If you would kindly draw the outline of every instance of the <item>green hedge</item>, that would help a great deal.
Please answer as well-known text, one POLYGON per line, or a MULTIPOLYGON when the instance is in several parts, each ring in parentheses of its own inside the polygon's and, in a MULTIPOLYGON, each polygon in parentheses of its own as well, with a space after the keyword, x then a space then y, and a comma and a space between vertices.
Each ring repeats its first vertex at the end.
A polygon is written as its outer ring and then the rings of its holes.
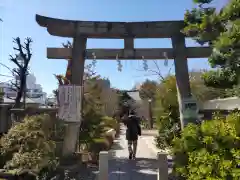
POLYGON ((51 128, 50 117, 49 115, 44 114, 42 115, 30 116, 24 118, 23 122, 15 124, 1 139, 0 144, 0 154, 4 159, 4 168, 11 170, 17 170, 21 171, 23 169, 28 169, 36 173, 38 173, 42 170, 47 167, 55 167, 57 163, 55 153, 55 142, 50 139, 52 130, 51 128))
POLYGON ((189 180, 201 180, 205 179, 212 180, 240 180, 240 113, 233 113, 225 117, 216 116, 210 121, 206 121, 199 125, 189 124, 183 131, 180 138, 175 138, 173 142, 173 147, 172 151, 174 156, 174 174, 179 177, 189 180))
POLYGON ((118 128, 118 124, 117 120, 113 118, 108 116, 104 116, 103 118, 102 116, 102 124, 105 128, 114 129, 116 130, 118 128))

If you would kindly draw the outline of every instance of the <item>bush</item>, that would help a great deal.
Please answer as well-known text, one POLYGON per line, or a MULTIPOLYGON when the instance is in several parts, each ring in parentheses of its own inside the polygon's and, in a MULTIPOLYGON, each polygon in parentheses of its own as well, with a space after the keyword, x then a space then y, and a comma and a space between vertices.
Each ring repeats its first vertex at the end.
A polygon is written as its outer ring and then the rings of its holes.
POLYGON ((99 157, 100 150, 101 151, 105 151, 109 149, 111 145, 110 144, 107 139, 103 138, 99 138, 97 139, 93 139, 93 141, 94 142, 90 143, 89 150, 91 154, 92 162, 93 163, 98 163, 99 157))
POLYGON ((179 176, 184 178, 188 180, 216 179, 217 180, 240 179, 240 168, 239 170, 240 162, 240 113, 232 113, 226 117, 222 117, 216 116, 210 121, 206 121, 199 125, 189 124, 183 131, 180 138, 175 138, 174 140, 172 152, 175 157, 174 162, 174 174, 179 177, 179 176))
POLYGON ((180 127, 179 123, 175 122, 175 119, 172 119, 172 117, 168 115, 166 115, 161 117, 158 123, 158 134, 155 138, 156 146, 160 149, 166 149, 172 146, 172 140, 180 135, 180 127))
POLYGON ((117 120, 113 118, 108 116, 104 116, 103 118, 102 116, 102 125, 106 128, 117 130, 119 125, 118 124, 117 120))
POLYGON ((55 152, 55 142, 50 140, 51 130, 49 120, 50 122, 50 117, 47 115, 38 115, 36 116, 32 116, 24 118, 23 122, 15 124, 9 131, 9 132, 2 137, 0 145, 1 147, 1 155, 5 157, 6 162, 4 168, 8 169, 12 169, 21 171, 23 169, 27 169, 33 172, 38 173, 42 170, 47 167, 51 168, 55 167, 56 163, 55 152))
POLYGON ((157 147, 161 149, 163 149, 167 148, 171 145, 172 141, 175 136, 179 135, 180 120, 179 117, 179 110, 177 96, 176 80, 175 76, 169 76, 165 78, 165 79, 159 86, 156 94, 156 98, 155 107, 158 107, 157 108, 154 112, 155 118, 156 116, 156 121, 158 128, 158 135, 155 139, 157 147))
POLYGON ((102 115, 99 113, 98 113, 92 109, 91 109, 86 113, 84 115, 84 120, 81 124, 80 132, 79 136, 80 144, 85 144, 92 143, 92 140, 97 138, 101 137, 101 136, 104 132, 104 127, 102 124, 102 115))

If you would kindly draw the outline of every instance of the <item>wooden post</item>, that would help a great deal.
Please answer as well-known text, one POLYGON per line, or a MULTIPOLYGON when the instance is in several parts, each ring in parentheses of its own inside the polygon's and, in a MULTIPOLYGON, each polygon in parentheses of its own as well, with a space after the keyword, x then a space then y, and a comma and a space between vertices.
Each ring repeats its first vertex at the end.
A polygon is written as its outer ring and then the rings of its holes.
MULTIPOLYGON (((72 56, 71 77, 71 83, 74 85, 83 86, 84 65, 85 63, 85 54, 87 39, 86 37, 79 35, 78 35, 74 37, 73 42, 72 56)), ((78 139, 80 125, 81 119, 79 119, 79 123, 70 123, 67 125, 64 139, 63 154, 65 156, 71 155, 75 152, 78 139)), ((82 102, 79 110, 81 113, 82 109, 82 102)), ((83 96, 83 91, 82 94, 83 96)))
POLYGON ((168 180, 168 163, 167 154, 162 152, 160 152, 157 154, 158 170, 158 175, 157 180, 168 180))
POLYGON ((108 158, 109 156, 107 151, 101 151, 99 154, 99 167, 98 180, 108 180, 108 158))
POLYGON ((153 129, 153 121, 152 108, 152 99, 149 99, 148 101, 149 115, 149 128, 152 129, 153 129))
POLYGON ((188 66, 186 54, 185 39, 184 35, 183 34, 179 34, 177 35, 172 37, 172 44, 174 52, 174 59, 175 69, 176 83, 178 95, 179 110, 180 114, 181 127, 183 128, 188 122, 188 120, 183 117, 183 101, 186 99, 191 98, 191 92, 189 79, 188 66))

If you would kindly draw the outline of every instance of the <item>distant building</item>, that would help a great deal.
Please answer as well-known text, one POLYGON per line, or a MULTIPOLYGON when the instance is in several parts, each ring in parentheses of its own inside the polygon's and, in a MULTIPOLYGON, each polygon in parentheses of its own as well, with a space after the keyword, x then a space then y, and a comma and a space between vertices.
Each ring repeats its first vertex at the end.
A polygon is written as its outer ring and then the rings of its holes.
MULTIPOLYGON (((27 87, 26 94, 26 103, 31 102, 35 104, 46 105, 47 93, 43 92, 42 88, 40 84, 36 84, 36 78, 33 74, 29 74, 27 77, 27 81, 26 83, 27 87)), ((0 88, 1 90, 4 94, 4 101, 5 103, 9 103, 13 101, 12 99, 13 99, 16 97, 17 93, 14 89, 10 83, 0 83, 0 88)), ((16 76, 16 81, 18 81, 18 79, 16 76)))

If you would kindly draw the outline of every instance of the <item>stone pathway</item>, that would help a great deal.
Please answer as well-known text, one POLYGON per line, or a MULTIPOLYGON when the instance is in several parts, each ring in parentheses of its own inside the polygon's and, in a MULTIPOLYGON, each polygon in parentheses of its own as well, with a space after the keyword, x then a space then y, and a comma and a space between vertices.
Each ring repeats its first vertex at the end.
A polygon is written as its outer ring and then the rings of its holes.
MULTIPOLYGON (((137 155, 136 160, 128 160, 128 153, 127 142, 125 139, 125 128, 126 127, 122 126, 120 136, 116 139, 112 148, 109 152, 109 175, 108 180, 157 180, 157 173, 158 169, 157 164, 157 154, 159 151, 154 144, 154 137, 157 133, 147 130, 148 131, 142 130, 142 136, 139 137, 137 155)), ((85 171, 80 173, 77 179, 82 180, 82 179, 97 180, 98 169, 94 168, 93 169, 83 170, 85 171)), ((169 159, 169 174, 171 171, 171 159, 169 159)), ((171 179, 173 178, 168 178, 171 179)))
POLYGON ((128 154, 127 143, 125 139, 125 128, 123 127, 121 131, 120 137, 116 140, 114 145, 111 151, 110 150, 109 171, 109 180, 137 180, 135 179, 142 180, 157 180, 157 169, 156 152, 146 143, 146 139, 143 138, 147 135, 144 135, 140 137, 139 136, 138 147, 137 156, 136 160, 129 160, 128 158, 128 154))

